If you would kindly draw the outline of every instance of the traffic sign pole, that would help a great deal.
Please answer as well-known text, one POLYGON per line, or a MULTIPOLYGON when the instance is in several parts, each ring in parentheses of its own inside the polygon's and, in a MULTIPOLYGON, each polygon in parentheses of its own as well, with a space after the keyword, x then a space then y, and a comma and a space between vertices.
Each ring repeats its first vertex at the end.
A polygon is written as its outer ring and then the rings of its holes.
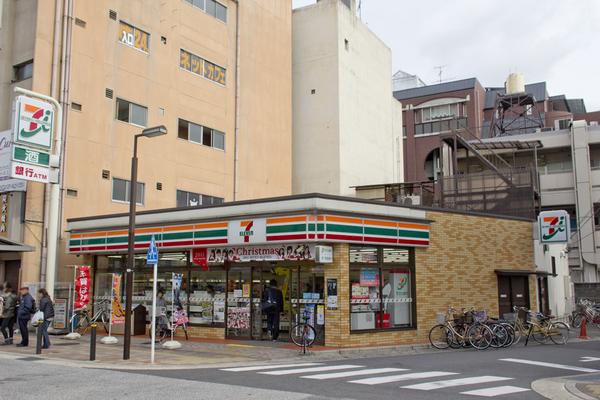
POLYGON ((153 290, 152 309, 151 332, 151 363, 153 364, 155 361, 156 330, 156 309, 157 287, 157 276, 158 254, 158 250, 156 244, 154 235, 152 235, 150 245, 148 249, 147 256, 147 264, 153 264, 153 290))

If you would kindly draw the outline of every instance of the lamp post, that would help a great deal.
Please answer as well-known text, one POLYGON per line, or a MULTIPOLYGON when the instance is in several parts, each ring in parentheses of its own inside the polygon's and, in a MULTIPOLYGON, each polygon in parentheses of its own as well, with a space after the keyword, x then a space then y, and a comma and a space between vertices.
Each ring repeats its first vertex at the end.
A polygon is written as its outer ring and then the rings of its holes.
POLYGON ((137 153, 137 148, 138 138, 145 137, 149 138, 166 135, 167 131, 166 127, 161 125, 156 127, 146 128, 141 133, 134 136, 134 145, 131 166, 130 194, 129 199, 130 206, 129 213, 128 246, 128 252, 127 263, 125 272, 126 284, 126 292, 124 340, 123 359, 126 360, 130 359, 131 329, 131 314, 133 287, 133 271, 135 264, 135 218, 137 198, 137 168, 138 164, 137 153))

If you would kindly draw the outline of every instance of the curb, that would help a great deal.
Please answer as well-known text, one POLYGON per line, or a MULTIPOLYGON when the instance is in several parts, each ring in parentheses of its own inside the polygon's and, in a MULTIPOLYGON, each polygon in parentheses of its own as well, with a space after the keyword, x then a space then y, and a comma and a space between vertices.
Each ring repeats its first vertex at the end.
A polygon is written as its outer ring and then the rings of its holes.
POLYGON ((576 375, 574 376, 551 378, 545 378, 532 382, 531 386, 534 391, 548 399, 553 400, 598 400, 597 398, 587 395, 576 388, 577 380, 578 377, 588 375, 576 375))

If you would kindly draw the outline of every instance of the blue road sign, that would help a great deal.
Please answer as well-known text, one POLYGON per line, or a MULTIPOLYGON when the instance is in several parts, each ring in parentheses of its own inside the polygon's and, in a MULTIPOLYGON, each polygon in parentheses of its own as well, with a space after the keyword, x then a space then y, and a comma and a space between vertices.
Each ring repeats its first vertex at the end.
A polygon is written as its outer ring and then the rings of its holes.
POLYGON ((157 264, 158 262, 158 251, 154 235, 152 235, 150 245, 148 249, 147 256, 147 264, 151 265, 152 264, 157 264))

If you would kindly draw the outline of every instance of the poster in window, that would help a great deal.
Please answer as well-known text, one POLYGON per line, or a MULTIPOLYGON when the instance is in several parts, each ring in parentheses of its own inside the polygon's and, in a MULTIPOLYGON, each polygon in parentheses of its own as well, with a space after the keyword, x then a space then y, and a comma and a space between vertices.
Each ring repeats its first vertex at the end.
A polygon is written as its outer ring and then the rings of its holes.
POLYGON ((361 268, 360 275, 360 285, 369 287, 378 286, 379 284, 379 273, 378 269, 372 268, 361 268))
POLYGON ((203 74, 202 66, 204 61, 200 58, 192 54, 191 59, 191 71, 196 74, 201 75, 203 74))
POLYGON ((191 54, 181 49, 180 54, 180 67, 187 70, 191 70, 191 54))
POLYGON ((333 278, 327 278, 327 310, 338 310, 338 298, 337 279, 333 278))

